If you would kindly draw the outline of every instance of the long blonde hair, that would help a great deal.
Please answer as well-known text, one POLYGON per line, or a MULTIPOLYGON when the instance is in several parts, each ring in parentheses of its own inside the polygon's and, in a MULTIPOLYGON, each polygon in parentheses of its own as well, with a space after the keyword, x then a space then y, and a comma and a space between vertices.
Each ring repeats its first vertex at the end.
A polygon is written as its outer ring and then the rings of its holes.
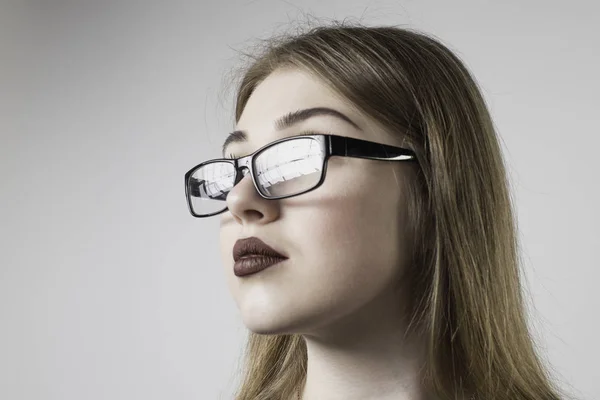
MULTIPOLYGON (((311 28, 304 33, 286 34, 269 38, 244 69, 237 91, 235 117, 238 121, 251 94, 258 84, 277 68, 292 67, 309 72, 354 104, 361 111, 380 122, 392 132, 403 132, 408 147, 417 153, 418 170, 410 185, 409 224, 415 238, 411 266, 411 324, 426 340, 427 347, 423 383, 433 397, 441 399, 559 399, 559 389, 552 381, 548 370, 536 352, 527 321, 522 287, 516 223, 504 161, 491 117, 477 84, 461 60, 439 40, 414 30, 392 26, 369 27, 359 24, 335 22, 311 28)), ((287 399, 304 382, 308 355, 301 335, 260 335, 249 332, 241 384, 236 393, 236 400, 262 400, 287 399)))

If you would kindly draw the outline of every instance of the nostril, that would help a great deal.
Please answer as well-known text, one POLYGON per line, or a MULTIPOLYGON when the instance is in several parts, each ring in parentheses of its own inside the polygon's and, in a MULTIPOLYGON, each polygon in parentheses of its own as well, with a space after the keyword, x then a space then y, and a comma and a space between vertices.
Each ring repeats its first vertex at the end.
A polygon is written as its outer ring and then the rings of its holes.
POLYGON ((243 212, 245 216, 245 219, 249 221, 258 221, 266 217, 265 216, 262 212, 252 209, 248 209, 243 212))

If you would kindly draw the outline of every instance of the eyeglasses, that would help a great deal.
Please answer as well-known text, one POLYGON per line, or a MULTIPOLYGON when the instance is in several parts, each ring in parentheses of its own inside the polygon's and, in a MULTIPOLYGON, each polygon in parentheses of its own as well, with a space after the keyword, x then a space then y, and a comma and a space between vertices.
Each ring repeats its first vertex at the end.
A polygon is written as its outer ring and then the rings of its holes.
POLYGON ((387 161, 416 161, 416 154, 411 150, 360 139, 326 134, 305 134, 280 139, 266 145, 249 155, 235 159, 224 158, 210 160, 195 166, 185 174, 185 193, 190 213, 197 218, 208 217, 223 213, 227 210, 226 200, 228 194, 239 181, 249 172, 255 187, 261 197, 272 200, 288 198, 306 193, 317 188, 323 183, 326 173, 328 159, 332 156, 351 157, 387 161))

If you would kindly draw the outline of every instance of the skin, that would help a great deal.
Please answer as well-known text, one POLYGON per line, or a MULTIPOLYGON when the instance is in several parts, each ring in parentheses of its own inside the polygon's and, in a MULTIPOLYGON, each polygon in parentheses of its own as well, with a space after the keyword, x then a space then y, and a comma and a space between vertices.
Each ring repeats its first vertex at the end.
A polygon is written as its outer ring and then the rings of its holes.
MULTIPOLYGON (((220 250, 228 286, 247 329, 260 334, 302 334, 307 343, 308 367, 302 399, 424 399, 417 375, 424 348, 417 338, 404 337, 407 322, 405 290, 394 291, 391 285, 399 281, 408 282, 405 273, 410 241, 403 229, 406 218, 406 200, 404 187, 411 174, 410 163, 370 160, 333 156, 328 163, 326 179, 321 187, 300 196, 279 200, 265 200, 256 192, 249 174, 228 194, 227 203, 229 210, 220 216, 220 250), (254 235, 290 259, 254 275, 239 277, 234 275, 232 250, 236 240, 254 235)), ((231 144, 227 150, 237 157, 248 154, 279 138, 297 135, 306 130, 364 139, 397 146, 402 146, 402 136, 388 132, 376 121, 363 114, 311 74, 292 69, 279 69, 269 76, 255 89, 235 129, 248 131, 249 142, 231 144), (274 121, 287 112, 321 106, 332 108, 343 113, 358 125, 360 129, 334 116, 316 116, 285 130, 275 130, 274 121)))

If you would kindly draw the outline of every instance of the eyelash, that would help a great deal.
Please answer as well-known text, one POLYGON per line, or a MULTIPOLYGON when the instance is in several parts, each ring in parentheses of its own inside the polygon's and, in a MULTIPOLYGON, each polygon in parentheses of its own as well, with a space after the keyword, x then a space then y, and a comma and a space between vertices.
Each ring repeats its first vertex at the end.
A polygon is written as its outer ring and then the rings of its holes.
MULTIPOLYGON (((309 130, 302 131, 302 132, 298 134, 293 136, 294 137, 302 136, 319 135, 331 135, 333 134, 328 131, 318 131, 309 129, 309 130)), ((234 159, 238 158, 238 157, 231 153, 225 158, 228 159, 234 159)))

